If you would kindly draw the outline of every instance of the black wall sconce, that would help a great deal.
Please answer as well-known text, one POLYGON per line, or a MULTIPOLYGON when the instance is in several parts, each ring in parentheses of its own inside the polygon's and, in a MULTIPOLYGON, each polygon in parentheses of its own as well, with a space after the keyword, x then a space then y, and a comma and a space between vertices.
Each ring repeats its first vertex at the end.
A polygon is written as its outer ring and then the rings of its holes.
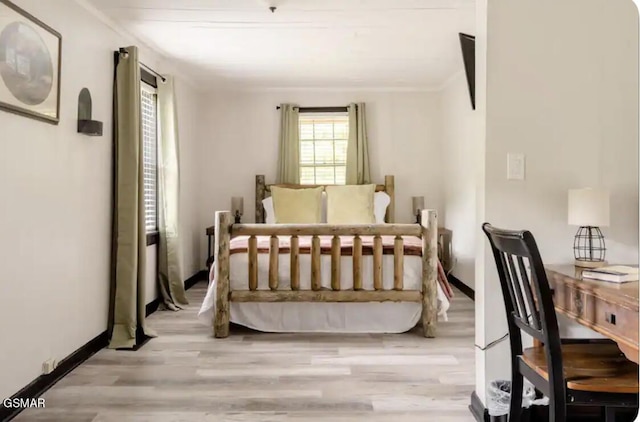
POLYGON ((78 100, 78 132, 90 136, 102 136, 103 132, 103 124, 102 122, 91 119, 92 111, 92 101, 90 92, 87 88, 83 88, 80 92, 78 100))

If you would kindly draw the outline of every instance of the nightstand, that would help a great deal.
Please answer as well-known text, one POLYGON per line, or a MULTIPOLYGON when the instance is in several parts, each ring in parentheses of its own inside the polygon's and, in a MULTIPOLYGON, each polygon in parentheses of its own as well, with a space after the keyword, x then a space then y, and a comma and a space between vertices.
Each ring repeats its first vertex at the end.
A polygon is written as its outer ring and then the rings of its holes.
POLYGON ((214 261, 213 249, 215 246, 215 226, 211 226, 206 228, 206 234, 208 239, 207 252, 206 268, 209 270, 214 261))
POLYGON ((444 228, 438 228, 438 257, 442 265, 445 272, 448 273, 451 269, 453 264, 451 254, 451 245, 452 231, 448 229, 444 228))

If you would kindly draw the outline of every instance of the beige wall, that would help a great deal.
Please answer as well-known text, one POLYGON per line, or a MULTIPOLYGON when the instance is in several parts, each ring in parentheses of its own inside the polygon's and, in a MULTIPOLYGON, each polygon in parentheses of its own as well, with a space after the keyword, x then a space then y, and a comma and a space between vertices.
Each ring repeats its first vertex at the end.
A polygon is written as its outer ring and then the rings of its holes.
MULTIPOLYGON (((229 208, 231 196, 244 196, 246 221, 254 221, 255 174, 266 174, 268 182, 275 182, 278 147, 279 113, 275 107, 282 102, 291 102, 306 106, 341 106, 353 101, 364 101, 367 105, 368 128, 370 147, 370 157, 373 181, 382 182, 386 174, 396 175, 396 221, 401 222, 413 222, 410 196, 424 195, 426 205, 442 211, 441 181, 440 122, 439 97, 436 93, 418 92, 354 92, 310 91, 251 92, 228 92, 209 95, 203 105, 205 129, 201 151, 201 178, 202 190, 201 227, 213 224, 214 211, 229 208)), ((201 250, 206 250, 203 236, 201 250)))
MULTIPOLYGON (((492 0, 479 3, 478 20, 487 19, 486 32, 479 30, 480 45, 487 41, 486 74, 480 69, 478 84, 486 84, 486 98, 480 99, 487 118, 483 144, 486 151, 477 166, 484 175, 477 183, 484 199, 478 203, 477 221, 485 220, 502 227, 531 229, 536 238, 545 263, 571 262, 573 258, 572 243, 576 228, 567 225, 567 192, 569 188, 601 185, 610 189, 612 194, 611 227, 603 229, 609 249, 608 257, 611 262, 638 263, 638 13, 630 1, 580 0, 530 0, 524 1, 492 0), (526 181, 510 181, 506 179, 506 157, 509 152, 525 153, 526 157, 526 181)), ((485 240, 476 255, 476 287, 478 311, 476 315, 476 341, 482 346, 502 336, 506 331, 504 312, 494 264, 488 254, 485 240)), ((485 384, 492 379, 509 377, 509 368, 503 364, 508 358, 508 342, 486 352, 477 351, 477 390, 483 400, 485 384)))
MULTIPOLYGON (((476 233, 475 210, 476 205, 475 194, 475 162, 477 158, 475 154, 475 146, 478 142, 477 131, 477 113, 472 107, 465 72, 461 71, 451 79, 441 92, 440 104, 441 112, 442 171, 440 179, 444 205, 443 225, 452 231, 452 249, 455 262, 452 274, 468 286, 474 289, 475 279, 475 237, 476 233)), ((463 61, 460 57, 460 68, 463 61)))
MULTIPOLYGON (((3 199, 0 209, 0 261, 2 265, 0 288, 4 300, 0 310, 0 335, 2 339, 0 350, 0 397, 8 397, 40 375, 42 362, 51 358, 61 360, 106 329, 109 294, 111 227, 111 184, 112 148, 111 132, 113 64, 113 50, 136 41, 119 34, 74 1, 17 0, 16 4, 55 28, 63 35, 61 98, 61 122, 56 126, 0 111, 0 194, 3 199), (76 133, 77 97, 83 87, 90 88, 93 99, 93 117, 104 122, 104 136, 89 137, 76 133)), ((195 255, 199 253, 194 228, 194 187, 190 185, 183 189, 181 208, 183 218, 185 275, 191 275, 197 268, 195 255)), ((193 164, 196 153, 192 151, 197 133, 182 129, 181 153, 186 163, 193 164)), ((180 77, 177 84, 179 104, 195 104, 197 92, 180 77)), ((169 69, 156 54, 142 46, 141 59, 147 64, 160 70, 169 69)), ((182 110, 180 118, 189 124, 194 120, 182 110)), ((183 179, 185 183, 191 183, 195 177, 187 172, 183 179)))

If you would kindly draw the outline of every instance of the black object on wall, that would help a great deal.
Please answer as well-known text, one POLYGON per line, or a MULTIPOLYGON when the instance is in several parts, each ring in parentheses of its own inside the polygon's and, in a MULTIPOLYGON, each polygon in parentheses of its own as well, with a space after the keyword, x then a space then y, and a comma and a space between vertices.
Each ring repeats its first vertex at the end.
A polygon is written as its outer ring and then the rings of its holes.
POLYGON ((459 33, 459 37, 461 46, 464 65, 471 99, 472 107, 475 111, 475 37, 464 33, 459 33))
POLYGON ((102 136, 103 132, 103 122, 92 120, 92 101, 90 92, 87 88, 83 88, 80 92, 78 99, 78 132, 90 136, 102 136))

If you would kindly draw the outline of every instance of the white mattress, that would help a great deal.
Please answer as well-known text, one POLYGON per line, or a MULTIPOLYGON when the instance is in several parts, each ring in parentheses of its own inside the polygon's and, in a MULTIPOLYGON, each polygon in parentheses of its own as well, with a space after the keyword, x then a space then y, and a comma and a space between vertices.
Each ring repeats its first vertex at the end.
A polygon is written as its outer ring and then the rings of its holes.
MULTIPOLYGON (((357 303, 240 303, 230 302, 230 321, 263 332, 322 332, 345 333, 399 333, 409 331, 420 320, 422 308, 420 303, 411 302, 357 303)), ((235 253, 230 256, 230 278, 231 290, 248 290, 248 257, 246 253, 235 253)), ((404 290, 421 290, 421 277, 422 267, 421 256, 404 256, 404 290)), ((207 293, 197 316, 204 325, 212 326, 216 290, 214 280, 209 285, 207 293)), ((269 290, 268 284, 269 254, 258 254, 258 290, 269 290)), ((279 255, 279 290, 289 290, 289 269, 290 255, 284 253, 279 255)), ((341 261, 341 289, 352 289, 352 256, 342 256, 341 261)), ((310 290, 310 255, 300 254, 300 290, 310 290)), ((364 289, 373 291, 373 257, 365 254, 362 267, 364 289)), ((383 289, 393 289, 393 255, 383 255, 383 289)), ((331 288, 331 256, 321 255, 321 279, 323 288, 331 288)), ((438 284, 437 297, 439 320, 446 320, 446 313, 449 307, 449 302, 438 284)))

